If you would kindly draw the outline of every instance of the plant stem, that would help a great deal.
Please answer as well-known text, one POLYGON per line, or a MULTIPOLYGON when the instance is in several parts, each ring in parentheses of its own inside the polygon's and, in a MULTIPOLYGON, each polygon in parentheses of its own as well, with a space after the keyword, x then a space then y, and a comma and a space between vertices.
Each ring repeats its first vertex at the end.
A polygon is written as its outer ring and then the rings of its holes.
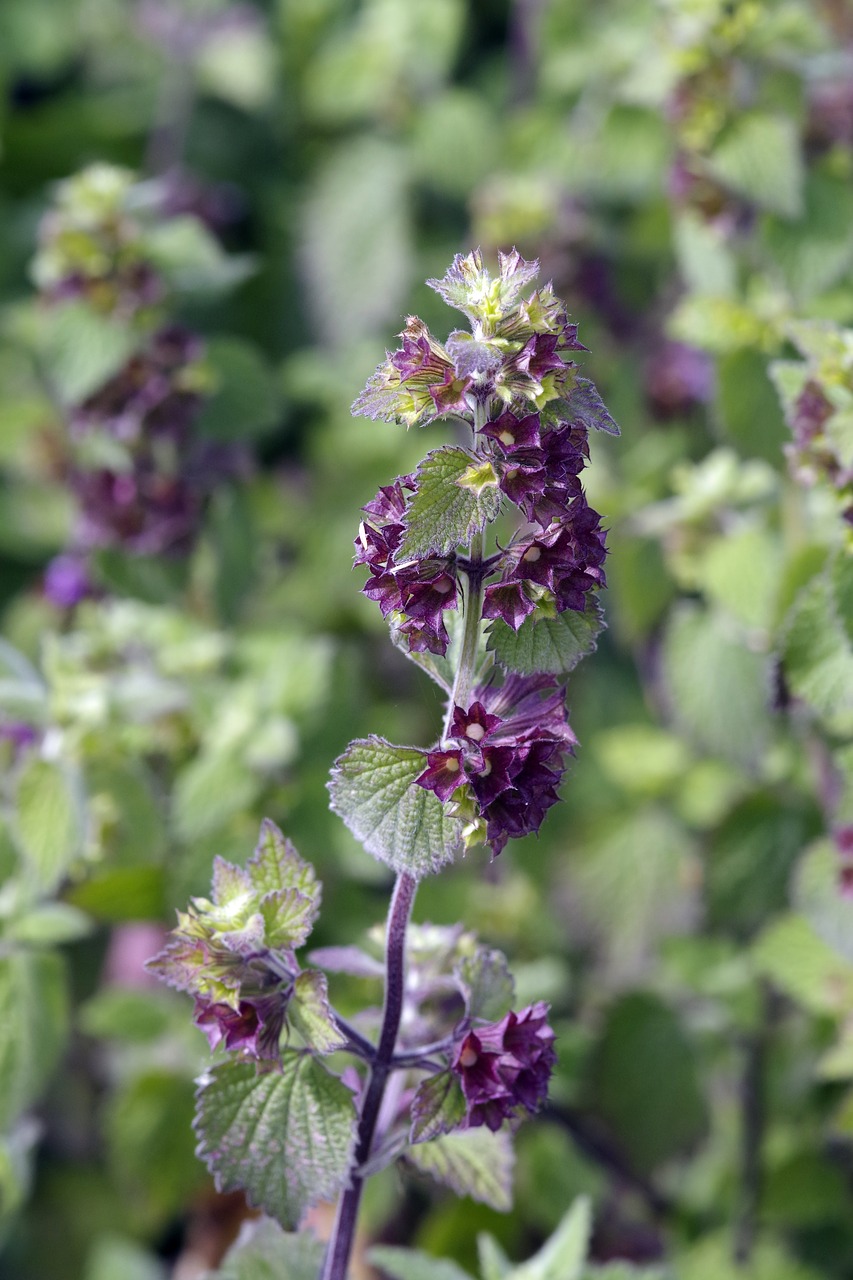
POLYGON ((322 1280, 346 1280, 360 1199, 365 1178, 363 1167, 369 1158, 388 1075, 391 1071, 403 1006, 405 987, 405 945, 406 931, 417 886, 416 880, 403 871, 397 878, 388 913, 386 940, 386 976, 383 1018, 379 1041, 364 1092, 353 1156, 350 1184, 341 1196, 322 1274, 322 1280))
MULTIPOLYGON (((450 733, 455 706, 466 706, 475 677, 479 650, 484 588, 484 538, 481 530, 472 537, 465 569, 467 584, 464 606, 465 611, 462 644, 453 684, 449 697, 441 743, 446 744, 450 733)), ((477 404, 475 411, 474 426, 475 435, 488 421, 488 405, 477 404)))

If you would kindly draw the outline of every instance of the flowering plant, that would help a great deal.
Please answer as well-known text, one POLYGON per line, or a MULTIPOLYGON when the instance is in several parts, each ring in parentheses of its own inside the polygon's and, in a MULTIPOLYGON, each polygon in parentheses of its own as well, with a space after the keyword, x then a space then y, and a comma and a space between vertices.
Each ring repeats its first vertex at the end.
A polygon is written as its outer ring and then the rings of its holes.
POLYGON ((372 737, 352 743, 336 763, 330 784, 331 804, 365 849, 397 875, 384 936, 384 965, 357 947, 330 947, 311 953, 307 969, 298 959, 319 910, 320 888, 313 870, 269 820, 245 870, 217 858, 211 900, 195 898, 151 968, 167 982, 195 996, 195 1019, 214 1047, 234 1052, 204 1077, 196 1105, 199 1151, 224 1189, 240 1187, 288 1230, 296 1229, 307 1206, 340 1192, 337 1217, 322 1269, 323 1280, 345 1280, 363 1183, 376 1170, 395 1159, 500 1207, 508 1207, 511 1133, 518 1119, 543 1105, 556 1055, 545 1002, 514 1009, 514 986, 505 958, 462 929, 409 924, 418 881, 479 843, 498 856, 510 839, 538 831, 577 743, 567 718, 563 679, 592 648, 603 622, 594 597, 604 584, 605 533, 580 484, 591 428, 617 432, 592 383, 580 376, 571 356, 583 348, 550 284, 528 292, 539 268, 515 252, 501 255, 499 275, 492 277, 478 252, 458 257, 434 289, 468 318, 471 328, 439 344, 417 318, 407 321, 401 349, 385 358, 354 405, 355 413, 418 426, 447 419, 465 438, 429 452, 416 471, 380 489, 358 530, 355 560, 369 571, 364 591, 390 622, 394 643, 427 671, 448 696, 441 737, 427 750, 372 737), (326 971, 384 978, 384 1007, 376 1041, 330 1004, 326 971), (340 1052, 357 1063, 335 1072, 328 1062, 340 1052))

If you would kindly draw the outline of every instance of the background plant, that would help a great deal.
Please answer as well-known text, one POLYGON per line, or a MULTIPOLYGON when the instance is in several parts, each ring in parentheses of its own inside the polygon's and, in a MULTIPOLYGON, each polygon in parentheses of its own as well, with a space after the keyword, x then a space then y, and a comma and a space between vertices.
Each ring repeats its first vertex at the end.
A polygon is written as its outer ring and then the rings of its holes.
POLYGON ((409 308, 438 330, 443 304, 420 285, 469 244, 539 257, 594 353, 589 367, 625 433, 616 450, 597 437, 589 499, 610 525, 608 629, 571 700, 571 722, 584 747, 533 851, 505 849, 488 886, 469 864, 421 889, 422 918, 465 921, 511 959, 521 1001, 550 998, 560 1054, 549 1114, 519 1134, 515 1213, 506 1216, 377 1176, 364 1224, 477 1271, 472 1223, 496 1235, 508 1257, 530 1257, 580 1191, 595 1202, 594 1258, 661 1259, 681 1277, 724 1274, 735 1246, 759 1275, 843 1275, 849 1264, 846 902, 836 892, 847 861, 850 655, 844 480, 845 331, 850 327, 849 20, 844 6, 814 4, 398 5, 389 3, 253 6, 230 15, 147 6, 32 3, 3 11, 3 321, 0 522, 5 634, 14 648, 3 698, 13 739, 47 688, 50 756, 20 754, 8 775, 3 1000, 18 1034, 3 1039, 8 1131, 3 1203, 9 1214, 3 1265, 18 1277, 52 1272, 60 1237, 69 1277, 158 1268, 210 1231, 188 1129, 191 1083, 207 1051, 167 992, 113 987, 129 917, 171 922, 171 908, 208 891, 211 855, 242 860, 267 812, 316 860, 327 890, 316 946, 357 936, 379 908, 376 874, 324 804, 327 762, 368 729, 395 741, 430 741, 440 694, 409 664, 389 665, 385 628, 350 579, 351 513, 392 476, 412 469, 433 440, 348 418, 351 399, 409 308), (171 213, 200 213, 231 255, 255 254, 255 269, 228 293, 177 289, 168 316, 202 337, 221 389, 207 436, 252 449, 255 470, 216 484, 188 558, 97 553, 95 595, 68 615, 42 597, 43 569, 74 542, 74 506, 53 462, 64 419, 33 368, 47 318, 28 273, 53 184, 95 161, 171 177, 171 213), (30 848, 69 851, 21 890, 28 766, 37 785, 50 778, 73 839, 51 834, 30 848), (268 767, 244 764, 260 730, 267 680, 287 726, 268 767), (62 971, 70 975, 71 1053, 60 1060, 62 971), (70 904, 98 922, 88 937, 60 943, 71 926, 70 904), (783 449, 794 443, 808 474, 811 488, 790 477, 783 449), (34 971, 54 1015, 35 1018, 34 971))

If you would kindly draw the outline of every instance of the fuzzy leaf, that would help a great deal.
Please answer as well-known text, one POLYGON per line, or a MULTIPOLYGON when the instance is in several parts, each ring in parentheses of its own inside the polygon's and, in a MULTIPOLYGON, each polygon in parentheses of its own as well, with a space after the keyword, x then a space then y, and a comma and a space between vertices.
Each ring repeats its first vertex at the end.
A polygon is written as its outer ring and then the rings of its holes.
POLYGON ((608 411, 595 385, 588 379, 578 378, 574 386, 561 402, 560 407, 570 421, 581 424, 588 429, 599 430, 611 435, 617 436, 621 435, 620 429, 608 411))
POLYGON ((378 1267, 394 1280, 473 1280, 470 1275, 448 1259, 441 1259, 425 1253, 400 1247, 384 1246, 376 1246, 369 1251, 368 1258, 372 1265, 378 1267))
POLYGON ((229 1062, 216 1067, 202 1081, 197 1096, 195 1130, 199 1139, 198 1155, 205 1161, 220 1191, 244 1190, 251 1204, 263 1208, 288 1231, 297 1227, 304 1211, 319 1200, 334 1197, 346 1180, 355 1124, 355 1113, 351 1092, 308 1053, 283 1051, 281 1071, 259 1074, 252 1063, 229 1062))
POLYGON ((403 556, 418 557, 431 553, 444 554, 470 542, 472 536, 497 517, 502 496, 496 478, 484 477, 474 458, 462 449, 447 447, 429 453, 417 471, 418 489, 410 501, 406 515, 407 532, 399 554, 403 556))
POLYGON ((308 1232, 293 1234, 285 1232, 270 1218, 245 1222, 236 1243, 229 1249, 215 1275, 216 1280, 309 1280, 315 1280, 320 1271, 326 1246, 308 1232))
POLYGON ((261 824, 259 839, 254 852, 247 865, 247 870, 254 888, 266 893, 282 889, 294 889, 313 900, 318 908, 321 890, 313 867, 299 856, 291 842, 285 838, 274 822, 266 817, 261 824))
POLYGON ((418 1171, 429 1175, 437 1181, 449 1187, 459 1196, 468 1196, 501 1212, 508 1212, 512 1204, 512 1176, 514 1157, 511 1136, 506 1129, 493 1133, 484 1126, 446 1134, 407 1149, 405 1157, 418 1171))
POLYGON ((373 735, 370 739, 354 741, 335 763, 330 784, 331 806, 369 853, 398 873, 405 872, 418 878, 435 871, 452 858, 461 841, 461 824, 448 816, 435 794, 412 784, 426 766, 424 753, 413 748, 397 746, 373 735))
POLYGON ((330 1008, 325 975, 315 970, 305 970, 296 977, 287 1014, 288 1020, 306 1042, 310 1048, 320 1053, 329 1053, 345 1045, 346 1039, 338 1028, 330 1008))
POLYGON ((261 901, 260 912, 264 922, 264 937, 266 945, 275 948, 289 947, 296 948, 302 945, 310 933, 317 914, 317 901, 291 888, 267 894, 261 901))
POLYGON ((486 1019, 490 1021, 496 1021, 503 1017, 512 1003, 515 985, 504 955, 500 951, 479 948, 473 956, 463 958, 455 968, 454 975, 466 1002, 466 1011, 469 1017, 486 1019))
POLYGON ((79 404, 118 373, 140 342, 140 335, 114 315, 100 315, 84 302, 71 301, 52 308, 40 317, 42 340, 41 355, 46 373, 62 404, 79 404))
POLYGON ((441 1134, 450 1132, 462 1122, 466 1113, 465 1101, 458 1078, 448 1069, 425 1079, 418 1088, 412 1101, 411 1112, 413 1119, 409 1140, 414 1144, 430 1141, 441 1134))
POLYGON ((556 674, 566 674, 572 671, 583 658, 595 650, 597 637, 605 626, 600 603, 588 597, 585 612, 567 610, 553 618, 537 618, 533 616, 525 620, 516 632, 500 619, 495 620, 489 632, 488 645, 495 655, 496 659, 505 669, 522 674, 545 672, 556 674))

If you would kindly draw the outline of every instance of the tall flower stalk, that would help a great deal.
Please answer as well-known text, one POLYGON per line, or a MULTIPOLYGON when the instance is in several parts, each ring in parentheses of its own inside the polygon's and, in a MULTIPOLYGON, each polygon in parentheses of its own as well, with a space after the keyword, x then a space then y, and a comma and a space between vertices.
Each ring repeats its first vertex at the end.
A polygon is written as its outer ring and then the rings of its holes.
POLYGON ((200 1083, 197 1114, 198 1149, 223 1189, 240 1188, 291 1232, 310 1203, 339 1193, 337 1216, 321 1272, 322 1280, 346 1280, 364 1181, 391 1160, 450 1181, 455 1189, 508 1208, 511 1134, 520 1119, 543 1105, 555 1056, 546 1003, 513 1009, 513 982, 505 958, 459 926, 440 928, 409 923, 418 881, 451 862, 460 850, 484 844, 497 857, 510 839, 539 831, 577 743, 566 712, 564 678, 593 647, 602 623, 594 596, 604 584, 605 533, 581 486, 591 428, 617 432, 592 383, 580 377, 571 356, 584 348, 550 285, 528 290, 539 268, 514 251, 500 257, 499 275, 492 277, 478 253, 457 257, 443 279, 428 282, 471 323, 440 344, 417 318, 408 319, 399 351, 387 355, 355 403, 354 413, 418 426, 444 419, 468 429, 466 442, 433 449, 413 474, 399 477, 366 505, 355 543, 357 564, 367 566, 366 592, 390 623, 393 641, 443 688, 448 702, 441 732, 431 748, 398 746, 376 737, 352 742, 333 768, 330 805, 372 855, 395 873, 382 959, 352 946, 313 951, 308 969, 297 959, 319 908, 320 887, 312 870, 268 819, 245 870, 217 859, 211 900, 195 899, 152 968, 166 981, 195 995, 197 1020, 214 1048, 231 1051, 200 1083), (332 971, 382 977, 385 1003, 376 1041, 341 1017, 330 1002, 326 975, 332 971), (464 1182, 452 1153, 465 1145, 464 1182))

